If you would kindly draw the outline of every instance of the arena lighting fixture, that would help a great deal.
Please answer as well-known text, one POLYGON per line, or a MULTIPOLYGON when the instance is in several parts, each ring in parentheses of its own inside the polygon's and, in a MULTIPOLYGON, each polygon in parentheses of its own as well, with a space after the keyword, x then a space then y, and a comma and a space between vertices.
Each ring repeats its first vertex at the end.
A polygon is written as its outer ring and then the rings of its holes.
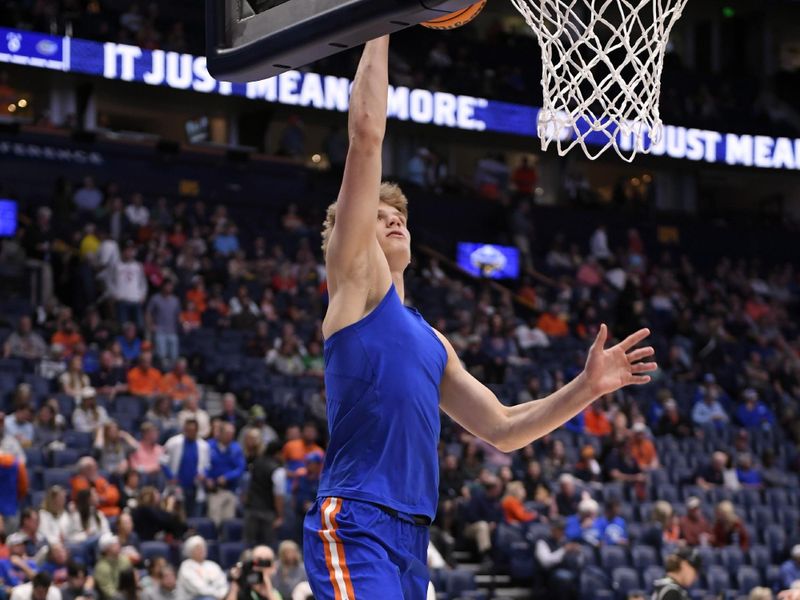
POLYGON ((20 98, 22 99, 18 100, 17 105, 21 108, 26 108, 28 103, 26 99, 24 98, 20 98))
POLYGON ((16 111, 17 110, 17 106, 13 103, 8 105, 7 110, 12 113, 16 111))

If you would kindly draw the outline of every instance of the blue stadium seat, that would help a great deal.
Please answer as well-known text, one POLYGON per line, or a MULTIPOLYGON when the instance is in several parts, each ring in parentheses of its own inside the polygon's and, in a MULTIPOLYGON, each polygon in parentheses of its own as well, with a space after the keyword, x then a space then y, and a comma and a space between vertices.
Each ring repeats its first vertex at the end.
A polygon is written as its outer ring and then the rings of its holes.
POLYGON ((207 541, 207 559, 219 563, 220 561, 220 550, 218 542, 214 541, 207 541))
POLYGON ((768 565, 765 570, 764 575, 764 579, 766 586, 770 588, 776 593, 783 589, 782 582, 782 577, 779 565, 768 565))
POLYGON ((56 468, 72 467, 75 466, 78 461, 84 453, 71 448, 65 448, 57 452, 53 452, 51 456, 52 466, 56 468))
POLYGON ((162 541, 146 541, 140 543, 139 550, 143 560, 152 559, 156 557, 162 557, 168 560, 170 559, 170 548, 168 544, 162 541))
POLYGON ((597 567, 590 566, 583 568, 580 574, 580 593, 582 600, 594 600, 596 591, 599 590, 609 589, 610 583, 609 578, 603 570, 597 567))
POLYGON ((81 432, 73 430, 68 430, 63 433, 62 440, 67 447, 83 453, 88 453, 91 449, 93 445, 93 438, 91 433, 87 432, 81 432))
POLYGON ((225 570, 229 569, 239 561, 242 554, 246 548, 245 544, 242 542, 223 542, 219 544, 219 565, 225 570))
POLYGON ((190 528, 195 530, 197 534, 206 539, 215 539, 217 536, 217 532, 215 524, 211 519, 203 517, 187 518, 187 524, 190 528))
POLYGON ((29 469, 40 468, 44 467, 44 456, 42 450, 39 448, 32 447, 25 450, 26 460, 26 467, 29 469))
POLYGON ((43 501, 45 497, 45 491, 41 490, 37 491, 30 492, 30 506, 34 508, 39 509, 42 505, 43 501))
POLYGON ((763 545, 752 545, 748 551, 748 561, 750 565, 762 571, 770 564, 770 552, 769 548, 763 545))
POLYGON ((512 542, 511 547, 509 569, 509 573, 513 580, 529 580, 533 579, 535 572, 534 549, 529 542, 525 541, 519 542, 512 542))
POLYGON ((448 572, 445 581, 445 590, 451 598, 456 598, 462 594, 477 589, 474 572, 464 569, 457 568, 448 572))
POLYGON ((744 488, 735 493, 735 498, 736 502, 750 508, 761 505, 761 494, 760 490, 744 488))
POLYGON ((767 527, 763 532, 763 540, 765 544, 771 552, 772 560, 777 561, 781 559, 785 549, 786 549, 786 534, 781 525, 776 525, 774 524, 767 527))
POLYGON ((756 506, 751 509, 751 519, 759 530, 764 530, 775 522, 775 512, 773 508, 768 506, 756 506))
POLYGON ((663 500, 668 502, 671 504, 675 504, 680 502, 680 497, 677 488, 673 485, 663 484, 659 485, 654 495, 654 500, 663 500))
POLYGON ((69 420, 74 411, 75 407, 75 400, 72 396, 65 394, 58 394, 56 398, 59 408, 60 414, 65 416, 69 420))
POLYGON ((220 540, 227 542, 240 542, 243 538, 243 521, 240 519, 230 519, 223 522, 220 529, 220 540))
POLYGON ((779 488, 768 488, 764 494, 765 501, 774 509, 778 511, 786 507, 789 503, 789 498, 786 490, 779 488))
POLYGON ((618 567, 612 570, 612 588, 616 593, 618 599, 623 600, 627 597, 628 592, 634 590, 641 589, 641 584, 639 574, 636 570, 629 567, 618 567))
POLYGON ((728 546, 721 549, 719 553, 721 565, 727 569, 729 573, 733 576, 745 562, 745 557, 743 552, 739 546, 728 546))
POLYGON ((643 581, 645 590, 648 595, 652 594, 654 587, 654 582, 664 577, 665 575, 665 571, 663 567, 656 565, 645 568, 643 575, 643 581))
POLYGON ((761 584, 761 578, 759 572, 751 566, 743 565, 739 569, 735 575, 738 586, 739 592, 744 595, 749 594, 751 590, 761 584))
POLYGON ((707 590, 713 595, 718 595, 725 592, 730 586, 730 579, 728 571, 723 567, 719 565, 711 565, 703 570, 706 572, 704 573, 707 590))
POLYGON ((54 485, 60 485, 69 491, 71 488, 70 480, 73 473, 72 469, 60 468, 46 468, 43 472, 43 484, 45 489, 48 489, 54 485))
POLYGON ((67 543, 66 548, 71 559, 82 564, 87 565, 94 564, 96 555, 95 546, 92 542, 83 542, 79 543, 67 543))
POLYGON ((616 568, 628 566, 628 561, 625 548, 618 546, 604 546, 600 548, 600 564, 605 571, 610 572, 616 568))
POLYGON ((656 566, 659 564, 658 555, 654 547, 643 545, 636 545, 631 548, 631 561, 633 566, 640 571, 642 571, 651 566, 656 566))

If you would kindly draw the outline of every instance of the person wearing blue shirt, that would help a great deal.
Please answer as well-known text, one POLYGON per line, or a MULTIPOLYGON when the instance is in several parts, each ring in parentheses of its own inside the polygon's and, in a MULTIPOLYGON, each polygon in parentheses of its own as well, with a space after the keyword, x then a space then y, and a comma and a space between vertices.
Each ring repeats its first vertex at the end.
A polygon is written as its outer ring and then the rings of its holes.
POLYGON ((16 411, 5 419, 5 434, 16 438, 24 447, 28 447, 32 444, 34 436, 34 427, 32 421, 32 409, 29 403, 25 402, 16 406, 16 411))
POLYGON ((175 435, 164 444, 164 454, 162 458, 162 469, 169 480, 174 484, 179 484, 183 491, 186 512, 189 517, 195 517, 197 502, 203 500, 203 488, 198 488, 198 484, 204 480, 205 474, 210 464, 210 451, 209 444, 204 440, 198 437, 199 426, 197 420, 190 418, 185 421, 182 434, 175 435))
POLYGON ((229 256, 238 251, 240 246, 236 233, 236 226, 230 223, 226 228, 224 233, 218 234, 214 239, 213 244, 215 252, 223 256, 229 256))
POLYGON ((598 547, 601 541, 603 532, 598 527, 598 518, 599 506, 597 502, 591 498, 584 498, 580 503, 578 507, 578 513, 569 517, 566 521, 565 534, 567 538, 570 542, 579 542, 594 547, 598 547))
POLYGON ((612 498, 606 504, 605 514, 601 516, 595 521, 594 526, 601 534, 601 541, 607 545, 627 545, 628 541, 627 525, 625 519, 619 514, 620 510, 620 502, 612 498))
POLYGON ((759 429, 757 428, 771 429, 775 424, 775 417, 771 410, 762 402, 760 402, 756 390, 749 388, 743 392, 744 403, 737 408, 735 415, 737 422, 744 427, 748 429, 759 429))
POLYGON ((692 420, 695 425, 700 428, 707 434, 713 436, 724 431, 729 423, 729 418, 727 413, 719 400, 718 388, 713 384, 709 384, 701 388, 696 396, 695 403, 692 412, 692 420))
POLYGON ((581 434, 585 433, 585 416, 584 412, 580 412, 574 417, 565 423, 563 427, 569 431, 576 433, 581 434))
POLYGON ((121 352, 126 361, 132 363, 136 361, 141 353, 142 340, 137 335, 136 325, 132 322, 127 322, 123 325, 122 334, 117 337, 117 341, 120 345, 121 352))
POLYGON ((216 437, 209 442, 210 458, 210 465, 205 474, 206 487, 208 491, 208 515, 218 526, 225 521, 235 517, 238 499, 236 493, 237 488, 246 468, 246 461, 241 446, 235 440, 235 426, 229 422, 225 422, 218 425, 216 437))
POLYGON ((792 546, 791 557, 780 566, 781 588, 784 589, 791 589, 794 583, 800 581, 800 544, 792 546))
POLYGON ((0 580, 2 580, 5 586, 14 587, 31 579, 36 572, 38 567, 35 561, 25 555, 25 545, 28 540, 27 535, 21 532, 15 532, 8 536, 6 541, 6 545, 9 551, 9 558, 5 559, 0 559, 0 580))
POLYGON ((745 487, 759 489, 763 487, 763 480, 758 469, 754 468, 752 458, 749 454, 743 453, 738 456, 737 478, 740 484, 745 487))

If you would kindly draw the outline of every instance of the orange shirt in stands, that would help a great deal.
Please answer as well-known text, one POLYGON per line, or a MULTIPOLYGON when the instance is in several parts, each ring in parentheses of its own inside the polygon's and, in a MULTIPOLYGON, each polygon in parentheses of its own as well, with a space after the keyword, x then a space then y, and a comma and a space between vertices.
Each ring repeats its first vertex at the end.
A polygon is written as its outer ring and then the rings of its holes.
POLYGON ((106 517, 114 517, 119 515, 121 511, 120 507, 118 506, 120 495, 118 488, 101 476, 97 476, 95 480, 91 483, 85 476, 79 475, 72 478, 71 482, 72 492, 72 500, 75 501, 79 491, 93 487, 96 491, 98 495, 98 510, 103 513, 106 517))
POLYGON ((75 347, 83 342, 82 336, 76 332, 69 334, 61 331, 57 331, 51 338, 51 344, 58 344, 63 347, 67 355, 71 355, 73 352, 75 347))
POLYGON ((158 369, 151 367, 147 369, 142 369, 139 365, 128 371, 127 375, 129 390, 131 394, 139 396, 152 396, 159 392, 162 378, 162 374, 158 369))
POLYGON ((301 439, 296 439, 285 442, 282 451, 282 457, 285 463, 292 461, 304 461, 306 455, 315 452, 317 452, 324 455, 324 451, 321 447, 314 443, 307 444, 301 439))
POLYGON ((630 447, 631 454, 639 467, 642 469, 649 467, 657 456, 656 450, 653 442, 646 438, 636 439, 631 440, 630 447))
POLYGON ((548 312, 544 312, 539 318, 536 326, 549 336, 554 337, 563 337, 567 335, 569 331, 567 322, 555 314, 548 312))
POLYGON ((516 497, 508 495, 501 501, 501 505, 504 512, 506 522, 510 524, 522 523, 526 523, 534 520, 538 515, 534 512, 528 511, 524 506, 521 500, 516 497))
POLYGON ((198 390, 194 380, 189 374, 178 375, 174 372, 170 372, 161 377, 160 392, 170 397, 175 401, 182 401, 190 397, 198 397, 198 390))
POLYGON ((585 429, 588 434, 600 437, 610 435, 611 431, 611 424, 607 416, 601 409, 595 407, 595 405, 592 405, 586 409, 584 414, 585 420, 585 429))

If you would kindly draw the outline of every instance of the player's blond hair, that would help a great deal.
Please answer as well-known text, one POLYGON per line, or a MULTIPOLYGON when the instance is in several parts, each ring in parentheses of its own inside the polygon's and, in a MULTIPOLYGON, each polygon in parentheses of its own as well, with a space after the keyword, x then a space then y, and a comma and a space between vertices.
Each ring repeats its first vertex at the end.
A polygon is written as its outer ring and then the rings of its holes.
MULTIPOLYGON (((391 182, 382 182, 379 189, 379 201, 397 209, 407 220, 408 216, 408 201, 398 184, 391 182)), ((337 201, 328 206, 322 232, 322 246, 323 256, 326 255, 328 246, 335 222, 337 201)))

